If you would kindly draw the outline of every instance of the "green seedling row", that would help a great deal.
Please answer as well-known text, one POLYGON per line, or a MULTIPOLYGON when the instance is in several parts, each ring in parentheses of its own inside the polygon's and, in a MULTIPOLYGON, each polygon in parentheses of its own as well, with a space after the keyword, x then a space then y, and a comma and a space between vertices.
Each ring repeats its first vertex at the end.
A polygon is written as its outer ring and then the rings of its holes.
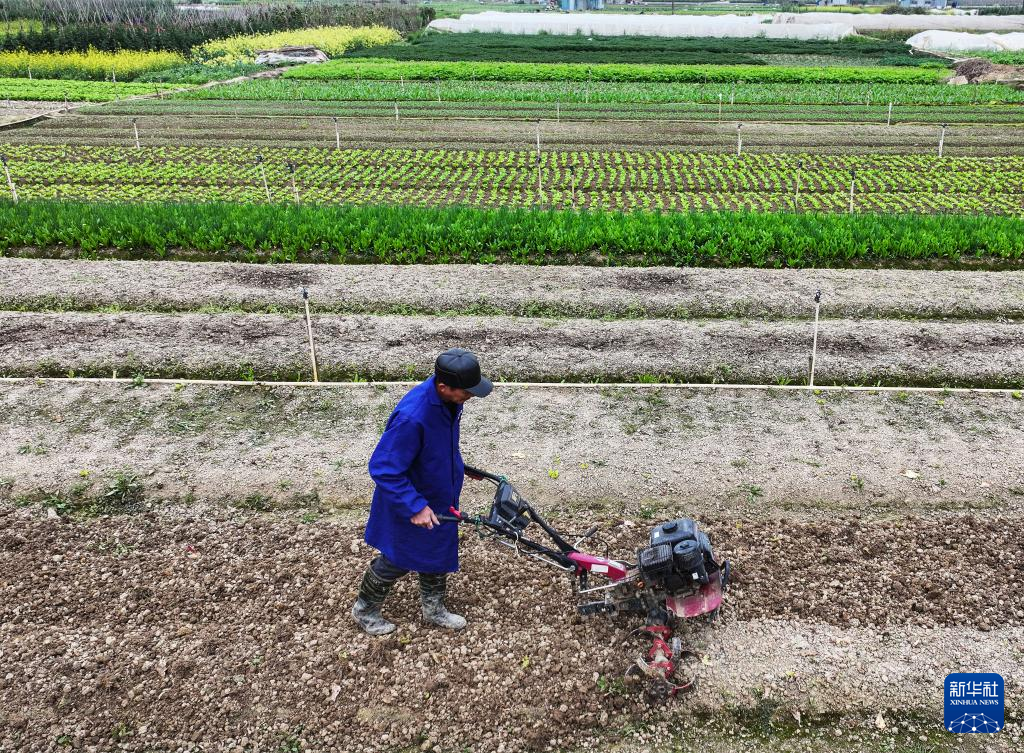
POLYGON ((464 207, 428 208, 405 206, 342 206, 152 203, 148 204, 24 201, 18 204, 0 201, 0 249, 8 253, 29 247, 36 254, 65 254, 68 248, 93 256, 108 252, 131 258, 246 258, 250 260, 409 263, 564 263, 781 267, 843 267, 871 264, 948 266, 978 260, 985 264, 1019 262, 1024 256, 1024 221, 1007 217, 794 214, 716 212, 684 213, 505 210, 485 210, 464 207))

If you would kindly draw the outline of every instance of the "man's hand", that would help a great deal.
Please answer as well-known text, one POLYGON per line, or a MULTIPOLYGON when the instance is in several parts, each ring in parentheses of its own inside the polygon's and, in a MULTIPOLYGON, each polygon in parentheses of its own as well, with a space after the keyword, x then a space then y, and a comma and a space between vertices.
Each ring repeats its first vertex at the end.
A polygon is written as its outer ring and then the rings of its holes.
POLYGON ((439 521, 433 511, 428 505, 410 519, 411 524, 431 530, 435 525, 439 525, 439 521))

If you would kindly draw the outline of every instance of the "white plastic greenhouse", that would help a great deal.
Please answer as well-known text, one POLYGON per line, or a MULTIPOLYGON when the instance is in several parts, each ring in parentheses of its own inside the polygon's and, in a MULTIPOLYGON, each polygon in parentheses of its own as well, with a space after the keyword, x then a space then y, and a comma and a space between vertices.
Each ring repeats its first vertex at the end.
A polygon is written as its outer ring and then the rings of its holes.
POLYGON ((974 53, 979 52, 1015 52, 1024 51, 1024 33, 1018 32, 1003 34, 990 33, 986 34, 976 34, 935 30, 929 30, 915 35, 907 40, 908 45, 925 51, 974 53))
POLYGON ((855 32, 848 23, 831 23, 810 25, 774 24, 770 15, 735 16, 684 16, 575 13, 571 14, 483 12, 463 15, 456 19, 440 19, 432 22, 429 28, 452 32, 498 32, 520 34, 536 34, 541 32, 564 35, 581 34, 607 36, 635 35, 639 36, 740 38, 761 37, 776 39, 810 39, 839 40, 855 32))

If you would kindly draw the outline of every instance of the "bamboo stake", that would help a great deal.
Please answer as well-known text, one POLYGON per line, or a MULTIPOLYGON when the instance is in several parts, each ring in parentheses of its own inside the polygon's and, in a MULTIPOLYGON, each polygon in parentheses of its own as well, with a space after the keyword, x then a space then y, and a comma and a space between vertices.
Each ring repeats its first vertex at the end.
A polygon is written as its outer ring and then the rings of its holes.
POLYGON ((296 204, 300 203, 299 195, 296 183, 295 174, 296 165, 292 162, 288 162, 287 166, 289 170, 291 186, 293 190, 294 199, 296 204))
POLYGON ((333 117, 334 128, 335 132, 336 140, 336 149, 340 149, 340 134, 338 122, 338 117, 333 117))
POLYGON ((0 161, 3 167, 8 187, 11 193, 13 202, 17 204, 19 200, 16 188, 9 171, 8 161, 5 155, 0 155, 0 161))
POLYGON ((137 150, 141 148, 138 130, 137 125, 137 118, 132 118, 132 124, 135 141, 137 150))
POLYGON ((397 100, 394 104, 395 123, 399 123, 399 113, 397 100))
POLYGON ((938 149, 938 157, 943 157, 944 147, 944 140, 947 128, 947 124, 943 123, 941 126, 940 137, 938 149))
POLYGON ((737 125, 737 156, 741 156, 742 152, 742 131, 741 133, 742 126, 742 122, 737 125))
POLYGON ((314 382, 319 382, 317 360, 311 320, 308 290, 303 286, 302 293, 304 305, 308 339, 314 382))
POLYGON ((257 155, 256 160, 265 190, 267 201, 271 202, 272 199, 265 171, 264 160, 263 155, 257 155))
POLYGON ((803 165, 803 160, 799 160, 797 168, 794 202, 794 211, 798 210, 801 184, 801 177, 803 165))
POLYGON ((892 122, 893 103, 891 100, 888 106, 887 126, 891 126, 892 122))
POLYGON ((851 215, 854 211, 854 200, 855 180, 856 176, 855 169, 851 169, 851 179, 849 201, 849 207, 848 211, 851 215))

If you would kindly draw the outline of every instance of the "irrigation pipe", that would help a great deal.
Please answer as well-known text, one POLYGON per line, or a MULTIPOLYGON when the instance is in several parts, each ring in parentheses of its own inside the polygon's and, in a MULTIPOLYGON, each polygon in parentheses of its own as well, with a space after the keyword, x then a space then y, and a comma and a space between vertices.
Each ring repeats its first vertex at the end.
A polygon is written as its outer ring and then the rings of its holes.
MULTIPOLYGON (((977 394, 1011 396, 1021 391, 1014 388, 924 387, 900 386, 831 386, 707 383, 561 382, 534 382, 494 381, 496 387, 531 388, 578 388, 684 389, 752 391, 839 392, 951 394, 977 394)), ((312 387, 321 388, 412 387, 421 381, 334 381, 320 382, 298 381, 178 379, 156 378, 144 378, 143 384, 165 385, 230 386, 253 387, 312 387)), ((0 384, 26 383, 117 384, 136 385, 139 380, 131 377, 26 377, 0 377, 0 384)))

